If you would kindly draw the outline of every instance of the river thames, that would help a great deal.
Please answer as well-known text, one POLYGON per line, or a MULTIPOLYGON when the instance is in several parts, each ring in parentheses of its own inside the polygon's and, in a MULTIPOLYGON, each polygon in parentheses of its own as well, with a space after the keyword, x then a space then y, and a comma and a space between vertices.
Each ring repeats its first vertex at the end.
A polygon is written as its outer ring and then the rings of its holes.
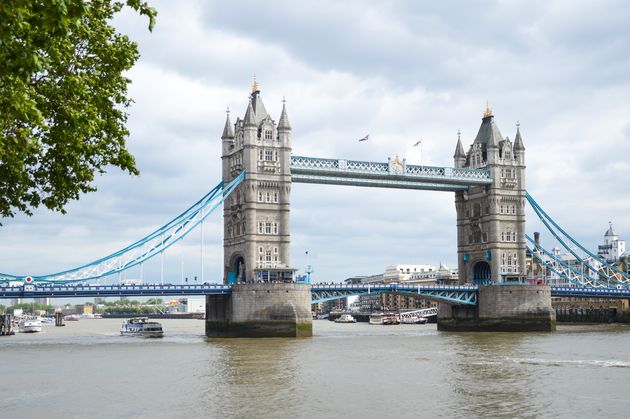
POLYGON ((83 320, 58 328, 46 325, 42 333, 0 337, 1 370, 0 391, 0 418, 117 418, 286 417, 325 418, 485 417, 630 417, 630 325, 559 325, 557 333, 439 333, 434 325, 373 326, 365 323, 337 324, 323 320, 314 321, 314 337, 301 339, 205 339, 202 320, 161 320, 167 336, 153 340, 118 336, 121 320, 83 320))

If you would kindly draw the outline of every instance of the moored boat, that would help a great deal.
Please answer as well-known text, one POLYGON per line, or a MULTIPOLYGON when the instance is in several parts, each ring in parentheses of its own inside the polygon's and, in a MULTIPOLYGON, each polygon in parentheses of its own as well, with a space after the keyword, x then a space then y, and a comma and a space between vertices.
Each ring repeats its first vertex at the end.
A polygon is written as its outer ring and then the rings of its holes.
POLYGON ((151 338, 163 337, 163 331, 162 326, 159 322, 151 321, 146 317, 142 317, 138 318, 132 318, 124 321, 120 330, 121 335, 130 336, 152 337, 151 338))
POLYGON ((36 318, 24 318, 19 322, 18 326, 20 332, 25 333, 30 333, 41 332, 42 328, 42 321, 36 318))
POLYGON ((63 320, 66 321, 77 321, 81 320, 81 317, 79 315, 75 314, 70 314, 72 315, 68 315, 64 316, 63 320))
POLYGON ((342 314, 339 318, 335 319, 334 322, 339 323, 354 323, 357 321, 356 320, 352 315, 348 314, 342 314))
POLYGON ((400 323, 400 319, 398 315, 394 313, 372 313, 369 319, 369 323, 375 325, 392 325, 400 323))

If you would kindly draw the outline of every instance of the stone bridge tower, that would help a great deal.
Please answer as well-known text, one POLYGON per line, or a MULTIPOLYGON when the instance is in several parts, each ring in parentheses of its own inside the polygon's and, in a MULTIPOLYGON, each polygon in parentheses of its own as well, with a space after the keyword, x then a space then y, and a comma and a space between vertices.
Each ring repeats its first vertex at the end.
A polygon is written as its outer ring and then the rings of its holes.
POLYGON ((267 112, 261 98, 258 84, 254 81, 248 105, 243 119, 237 118, 233 127, 228 114, 222 137, 222 170, 224 183, 229 182, 245 170, 246 178, 224 203, 224 283, 248 282, 292 281, 294 272, 290 265, 290 229, 289 222, 291 182, 290 166, 291 158, 291 128, 284 103, 277 125, 267 112))
POLYGON ((491 110, 487 106, 478 133, 468 152, 465 153, 459 137, 454 157, 455 167, 472 169, 487 168, 493 180, 491 185, 472 187, 467 191, 456 192, 455 200, 457 216, 458 264, 460 283, 488 284, 513 280, 525 276, 525 150, 518 125, 514 141, 502 136, 496 124, 491 110))

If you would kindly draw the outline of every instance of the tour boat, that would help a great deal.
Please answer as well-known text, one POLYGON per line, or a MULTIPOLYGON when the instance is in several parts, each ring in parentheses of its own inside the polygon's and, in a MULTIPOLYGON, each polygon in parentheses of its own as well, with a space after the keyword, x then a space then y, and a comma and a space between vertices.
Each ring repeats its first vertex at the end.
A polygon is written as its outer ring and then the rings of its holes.
POLYGON ((64 316, 64 321, 77 321, 81 320, 81 317, 77 314, 70 314, 72 315, 68 315, 64 316))
POLYGON ((410 317, 405 317, 401 318, 400 322, 403 324, 425 324, 429 321, 426 317, 418 316, 412 316, 410 317))
POLYGON ((400 322, 398 315, 391 313, 374 313, 370 315, 369 322, 370 324, 379 325, 386 325, 399 324, 400 322))
POLYGON ((137 336, 157 338, 158 337, 163 337, 164 332, 163 331, 162 326, 159 322, 151 321, 145 317, 139 318, 132 318, 124 321, 120 333, 127 336, 137 336))
POLYGON ((383 324, 382 319, 383 313, 372 313, 369 318, 369 324, 377 325, 381 325, 383 324))
POLYGON ((356 320, 352 315, 348 314, 342 314, 339 318, 335 319, 334 322, 339 323, 354 323, 357 321, 356 320))
POLYGON ((41 332, 42 328, 42 324, 41 320, 34 318, 25 318, 20 321, 18 325, 20 332, 24 333, 28 333, 41 332))

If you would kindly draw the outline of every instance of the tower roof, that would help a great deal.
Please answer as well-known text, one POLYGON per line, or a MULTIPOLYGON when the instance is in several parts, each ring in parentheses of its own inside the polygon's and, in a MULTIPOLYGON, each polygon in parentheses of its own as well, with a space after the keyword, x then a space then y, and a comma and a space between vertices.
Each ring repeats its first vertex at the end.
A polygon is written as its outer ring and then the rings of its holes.
POLYGON ((490 108, 487 107, 482 118, 482 122, 477 135, 474 142, 482 144, 484 149, 489 146, 493 147, 497 147, 504 137, 503 137, 494 121, 494 117, 490 108))
POLYGON ((606 237, 612 236, 616 236, 616 234, 613 229, 612 227, 612 223, 610 221, 609 223, 609 229, 606 231, 605 236, 606 237))
POLYGON ((234 133, 232 125, 230 119, 229 114, 229 110, 228 108, 224 129, 221 138, 224 139, 234 138, 234 133))
POLYGON ((251 101, 255 119, 257 126, 264 119, 268 116, 266 109, 260 96, 260 90, 257 90, 251 93, 251 101))
POLYGON ((286 111, 286 102, 283 98, 283 106, 281 114, 278 125, 278 129, 291 130, 291 128, 286 111))
POLYGON ((517 122, 517 130, 514 145, 514 149, 522 151, 526 149, 525 148, 522 141, 520 130, 520 123, 517 122))

